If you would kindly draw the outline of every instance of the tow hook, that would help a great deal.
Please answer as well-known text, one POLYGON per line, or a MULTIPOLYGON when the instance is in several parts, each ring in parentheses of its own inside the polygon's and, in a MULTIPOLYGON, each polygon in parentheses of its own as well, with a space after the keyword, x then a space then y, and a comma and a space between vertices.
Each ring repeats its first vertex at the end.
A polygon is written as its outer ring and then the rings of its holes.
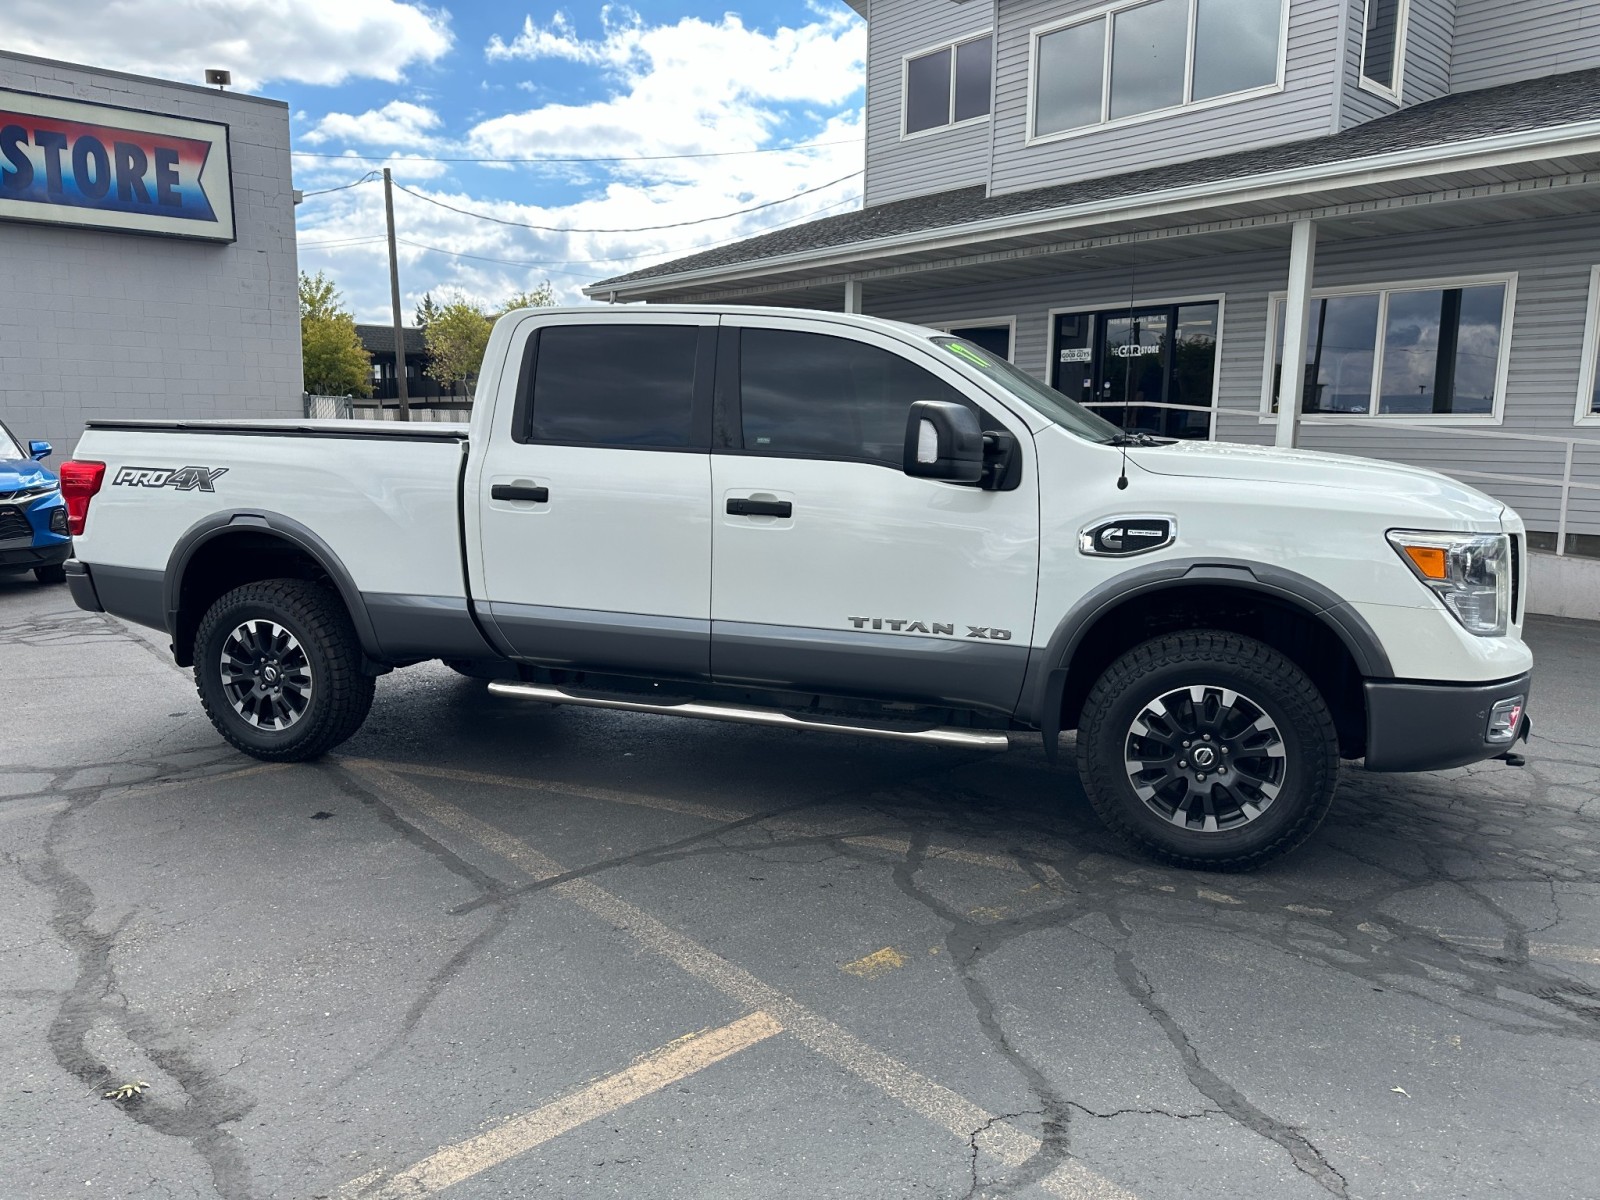
POLYGON ((1514 748, 1518 741, 1526 743, 1531 742, 1532 727, 1530 717, 1524 714, 1517 738, 1513 739, 1512 746, 1500 755, 1496 756, 1497 760, 1505 762, 1508 766, 1520 768, 1526 766, 1526 757, 1516 752, 1514 748))

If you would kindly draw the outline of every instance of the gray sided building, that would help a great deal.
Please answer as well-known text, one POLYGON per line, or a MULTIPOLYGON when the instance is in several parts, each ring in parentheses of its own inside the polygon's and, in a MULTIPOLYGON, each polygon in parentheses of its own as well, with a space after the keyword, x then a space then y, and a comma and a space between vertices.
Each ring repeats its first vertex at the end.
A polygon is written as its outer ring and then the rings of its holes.
POLYGON ((741 302, 852 310, 961 331, 1117 423, 1173 436, 1284 444, 1402 461, 1450 473, 1514 505, 1532 531, 1535 609, 1600 619, 1600 0, 850 0, 868 21, 865 207, 593 284, 587 293, 604 301, 741 302))
POLYGON ((0 52, 0 258, 6 277, 0 292, 0 413, 19 438, 51 440, 59 460, 71 453, 86 419, 124 417, 299 416, 301 408, 301 357, 288 108, 277 101, 0 52))

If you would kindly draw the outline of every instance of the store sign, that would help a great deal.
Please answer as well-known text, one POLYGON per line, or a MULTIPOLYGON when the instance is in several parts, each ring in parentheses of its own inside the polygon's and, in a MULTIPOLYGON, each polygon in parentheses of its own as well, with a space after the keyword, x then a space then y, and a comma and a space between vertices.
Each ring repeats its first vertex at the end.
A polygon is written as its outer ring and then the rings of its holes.
POLYGON ((0 89, 0 219, 224 241, 235 240, 227 125, 21 93, 0 89))
POLYGON ((1085 347, 1083 348, 1065 348, 1060 351, 1060 361, 1064 363, 1090 363, 1092 359, 1092 348, 1085 347))

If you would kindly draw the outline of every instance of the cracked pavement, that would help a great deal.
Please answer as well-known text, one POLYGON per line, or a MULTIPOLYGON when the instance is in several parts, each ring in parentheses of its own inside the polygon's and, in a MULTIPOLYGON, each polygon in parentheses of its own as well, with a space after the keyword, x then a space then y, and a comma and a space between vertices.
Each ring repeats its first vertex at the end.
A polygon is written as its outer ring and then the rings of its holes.
POLYGON ((1049 766, 1033 742, 996 755, 502 701, 433 664, 383 677, 367 728, 324 763, 271 768, 236 755, 215 736, 156 635, 73 609, 65 590, 0 578, 0 1045, 0 1199, 130 1192, 237 1200, 378 1195, 408 1167, 516 1117, 593 1090, 647 1056, 766 1007, 785 1030, 592 1116, 443 1189, 461 1200, 502 1196, 801 1197, 1595 1197, 1600 1088, 1600 627, 1536 618, 1528 634, 1538 656, 1529 764, 1385 778, 1347 769, 1332 815, 1307 850, 1250 876, 1175 872, 1128 856, 1097 828, 1071 770, 1049 766), (145 1097, 117 1103, 102 1093, 141 1079, 145 1097))

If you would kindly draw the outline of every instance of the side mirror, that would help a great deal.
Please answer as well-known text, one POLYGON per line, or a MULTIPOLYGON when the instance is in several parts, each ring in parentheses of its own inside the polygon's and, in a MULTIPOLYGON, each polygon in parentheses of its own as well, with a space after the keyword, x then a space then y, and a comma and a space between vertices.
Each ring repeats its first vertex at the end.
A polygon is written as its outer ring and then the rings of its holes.
POLYGON ((904 452, 904 471, 908 475, 965 484, 977 484, 982 480, 985 465, 984 436, 977 416, 965 406, 948 401, 917 401, 910 406, 907 423, 904 452))
POLYGON ((29 442, 29 453, 31 458, 36 461, 49 457, 52 453, 53 449, 50 443, 42 440, 34 440, 29 442))

